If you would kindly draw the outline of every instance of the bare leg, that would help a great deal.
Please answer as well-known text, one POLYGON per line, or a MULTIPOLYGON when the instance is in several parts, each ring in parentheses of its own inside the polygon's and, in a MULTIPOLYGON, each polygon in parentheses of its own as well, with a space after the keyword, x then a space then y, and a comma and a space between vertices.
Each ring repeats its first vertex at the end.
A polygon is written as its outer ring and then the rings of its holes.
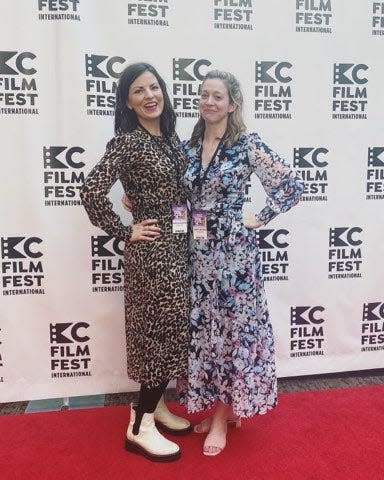
MULTIPOLYGON (((195 425, 193 429, 195 433, 209 433, 211 427, 213 416, 214 415, 211 415, 201 421, 200 423, 195 425)), ((227 426, 233 428, 240 428, 241 424, 241 418, 235 415, 231 409, 227 418, 227 426)))
POLYGON ((226 445, 227 423, 228 418, 232 411, 231 406, 218 401, 215 412, 212 417, 211 427, 208 434, 205 440, 203 450, 204 455, 210 456, 214 456, 220 453, 224 449, 226 445))

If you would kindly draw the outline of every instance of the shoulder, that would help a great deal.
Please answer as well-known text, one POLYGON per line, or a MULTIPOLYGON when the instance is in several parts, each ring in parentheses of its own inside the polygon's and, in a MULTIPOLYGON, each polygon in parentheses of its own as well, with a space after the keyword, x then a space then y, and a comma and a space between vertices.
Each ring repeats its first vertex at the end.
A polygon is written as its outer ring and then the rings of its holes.
POLYGON ((255 148, 253 147, 261 142, 261 140, 257 133, 253 132, 243 132, 238 139, 231 147, 227 147, 226 150, 231 151, 235 153, 241 151, 245 151, 250 148, 255 148))
POLYGON ((182 148, 186 156, 191 157, 193 157, 196 153, 198 150, 200 143, 201 142, 199 142, 193 146, 191 144, 190 140, 183 140, 181 143, 182 148))
POLYGON ((174 132, 167 137, 166 136, 167 141, 171 146, 177 150, 180 150, 182 147, 181 141, 177 133, 175 132, 174 132))
POLYGON ((121 134, 115 136, 107 142, 107 151, 116 150, 121 150, 125 151, 138 144, 141 140, 137 130, 121 134))
POLYGON ((171 134, 170 137, 169 137, 172 142, 177 144, 178 145, 182 144, 181 143, 181 141, 177 133, 175 132, 171 134))
POLYGON ((261 142, 261 139, 258 133, 254 132, 248 132, 244 134, 244 139, 247 144, 256 144, 261 142))
POLYGON ((248 132, 244 134, 244 142, 246 145, 249 151, 262 150, 263 150, 267 147, 262 139, 257 132, 248 132))

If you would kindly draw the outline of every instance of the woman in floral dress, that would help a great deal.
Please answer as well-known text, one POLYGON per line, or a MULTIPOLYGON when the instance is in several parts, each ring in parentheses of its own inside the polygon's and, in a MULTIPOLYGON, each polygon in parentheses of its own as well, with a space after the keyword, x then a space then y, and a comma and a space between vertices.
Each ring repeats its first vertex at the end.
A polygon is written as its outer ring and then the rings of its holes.
POLYGON ((190 163, 185 174, 185 182, 190 192, 193 216, 207 223, 206 236, 197 233, 190 239, 191 288, 191 313, 188 381, 179 385, 180 399, 192 413, 215 406, 214 414, 195 427, 195 432, 208 433, 204 443, 203 454, 213 456, 221 452, 226 443, 227 425, 232 422, 240 423, 240 418, 265 413, 276 405, 277 401, 273 335, 261 273, 261 262, 256 240, 256 228, 265 225, 278 214, 288 210, 297 203, 303 189, 302 181, 289 165, 265 144, 256 133, 247 133, 242 118, 242 96, 238 82, 232 74, 212 70, 203 82, 199 107, 201 116, 189 141, 184 143, 184 150, 190 163), (267 195, 266 205, 257 215, 249 217, 242 214, 246 185, 252 172, 257 175, 267 195))

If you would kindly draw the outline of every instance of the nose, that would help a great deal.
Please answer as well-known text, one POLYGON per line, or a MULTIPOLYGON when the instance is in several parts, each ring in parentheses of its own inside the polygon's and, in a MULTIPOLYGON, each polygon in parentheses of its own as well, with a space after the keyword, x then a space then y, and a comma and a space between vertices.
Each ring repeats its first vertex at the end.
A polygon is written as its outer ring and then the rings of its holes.
POLYGON ((206 104, 210 105, 213 104, 213 96, 209 95, 208 95, 205 100, 206 104))
POLYGON ((146 100, 148 98, 152 98, 154 96, 153 93, 152 89, 151 88, 147 88, 146 90, 145 88, 145 96, 146 100))

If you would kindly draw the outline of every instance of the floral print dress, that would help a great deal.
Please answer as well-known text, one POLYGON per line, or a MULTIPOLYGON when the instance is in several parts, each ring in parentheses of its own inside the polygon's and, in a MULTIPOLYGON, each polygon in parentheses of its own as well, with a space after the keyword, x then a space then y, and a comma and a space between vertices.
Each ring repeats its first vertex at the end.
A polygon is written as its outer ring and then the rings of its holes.
POLYGON ((261 262, 256 240, 256 230, 246 228, 243 223, 242 214, 246 183, 253 172, 258 176, 267 194, 266 206, 256 216, 265 224, 278 214, 286 211, 298 202, 303 189, 302 180, 289 166, 254 133, 242 135, 233 146, 220 148, 204 173, 201 168, 201 140, 192 148, 188 142, 183 144, 189 163, 185 176, 185 183, 191 193, 192 209, 207 211, 208 240, 190 240, 191 286, 191 300, 189 362, 188 380, 178 384, 181 403, 185 404, 191 413, 210 408, 217 399, 231 405, 236 416, 247 417, 264 413, 276 405, 277 399, 273 335, 261 273, 261 262))

